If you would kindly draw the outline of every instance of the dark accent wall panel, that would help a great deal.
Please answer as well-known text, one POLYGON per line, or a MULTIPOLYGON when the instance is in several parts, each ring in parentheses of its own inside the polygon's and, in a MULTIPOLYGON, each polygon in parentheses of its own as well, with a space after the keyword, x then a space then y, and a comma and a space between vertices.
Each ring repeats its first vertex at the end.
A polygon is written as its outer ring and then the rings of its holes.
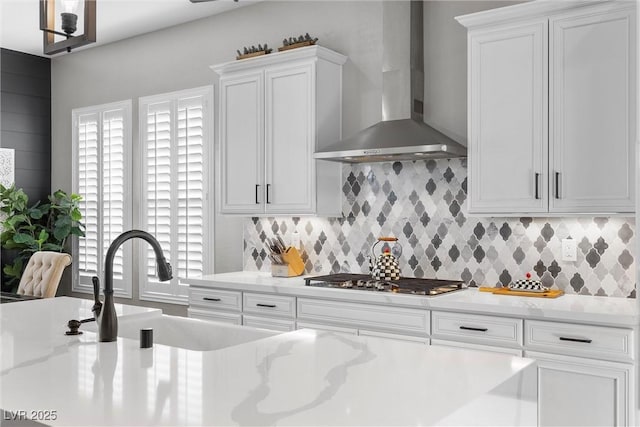
POLYGON ((11 148, 15 150, 16 186, 24 189, 32 202, 46 198, 51 191, 51 70, 50 59, 6 49, 0 49, 0 113, 1 117, 0 144, 1 148, 11 148))

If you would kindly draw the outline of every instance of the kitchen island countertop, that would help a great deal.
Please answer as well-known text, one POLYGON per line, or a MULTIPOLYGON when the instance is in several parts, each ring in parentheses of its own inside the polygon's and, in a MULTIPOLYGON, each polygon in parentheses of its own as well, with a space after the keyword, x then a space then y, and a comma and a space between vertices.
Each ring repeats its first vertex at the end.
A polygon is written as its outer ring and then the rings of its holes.
POLYGON ((503 315, 535 319, 584 323, 622 327, 632 327, 638 325, 640 318, 637 301, 629 298, 602 297, 566 294, 554 299, 496 295, 486 292, 479 292, 475 287, 442 295, 430 297, 382 292, 305 286, 303 277, 286 278, 272 277, 269 273, 242 271, 237 272, 217 274, 187 279, 188 284, 195 286, 254 292, 262 292, 348 301, 355 302, 393 305, 434 310, 449 310, 473 313, 503 315))
POLYGON ((120 339, 111 343, 98 343, 96 335, 90 332, 77 336, 64 336, 64 323, 71 316, 84 313, 79 309, 71 314, 69 299, 56 299, 6 304, 0 313, 2 360, 0 404, 5 418, 26 416, 50 425, 418 425, 479 423, 513 425, 533 425, 536 421, 535 364, 532 360, 505 355, 416 344, 370 337, 349 337, 327 332, 300 330, 213 351, 197 351, 156 344, 150 349, 140 349, 137 340, 120 339), (501 406, 497 413, 485 408, 501 406))

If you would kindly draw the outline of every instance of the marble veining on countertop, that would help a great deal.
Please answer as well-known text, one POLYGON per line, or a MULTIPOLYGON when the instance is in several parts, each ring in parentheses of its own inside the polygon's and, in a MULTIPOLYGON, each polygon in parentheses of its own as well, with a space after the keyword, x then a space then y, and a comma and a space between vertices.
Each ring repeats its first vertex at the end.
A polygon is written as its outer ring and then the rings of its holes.
MULTIPOLYGON (((65 336, 59 320, 69 316, 63 311, 20 301, 2 310, 2 369, 0 373, 0 408, 12 412, 37 410, 56 411, 56 419, 42 422, 51 425, 427 425, 433 425, 499 389, 503 384, 535 370, 535 361, 498 354, 423 345, 371 337, 345 336, 328 332, 300 330, 213 351, 197 351, 157 344, 150 349, 140 349, 137 341, 121 338, 111 343, 98 343, 96 335, 90 331, 78 336, 65 336), (17 319, 21 313, 32 321, 23 326, 17 319)), ((535 393, 522 389, 523 401, 533 401, 525 415, 535 417, 535 393)))
POLYGON ((640 320, 637 300, 629 298, 613 298, 577 295, 564 295, 554 299, 495 295, 472 288, 432 297, 379 292, 324 288, 305 286, 303 277, 285 278, 272 277, 270 273, 247 271, 202 276, 185 280, 189 284, 195 286, 255 292, 267 292, 299 296, 341 300, 355 302, 394 305, 435 310, 447 310, 513 316, 537 319, 599 324, 624 327, 637 326, 640 320))

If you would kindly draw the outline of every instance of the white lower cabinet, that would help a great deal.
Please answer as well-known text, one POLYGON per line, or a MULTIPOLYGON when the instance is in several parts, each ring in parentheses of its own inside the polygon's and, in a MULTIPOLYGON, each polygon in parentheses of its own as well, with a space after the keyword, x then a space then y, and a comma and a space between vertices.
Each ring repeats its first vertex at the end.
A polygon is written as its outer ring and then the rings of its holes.
POLYGON ((432 311, 431 344, 466 348, 521 356, 523 351, 525 356, 536 360, 538 364, 538 420, 540 426, 621 426, 634 425, 634 390, 632 386, 634 371, 634 331, 630 329, 569 323, 452 312, 432 311))
POLYGON ((358 335, 358 328, 353 328, 333 325, 329 325, 315 322, 297 321, 297 329, 312 329, 321 331, 325 331, 347 335, 358 335))
POLYGON ((189 307, 188 310, 188 317, 195 318, 203 320, 215 321, 229 324, 238 325, 242 325, 242 315, 239 313, 232 313, 221 311, 212 310, 206 309, 201 309, 189 307))
POLYGON ((475 350, 487 351, 497 353, 506 354, 514 356, 522 356, 522 350, 518 349, 510 348, 496 347, 498 346, 480 344, 456 341, 447 340, 439 339, 431 339, 431 345, 464 348, 475 350))
POLYGON ((297 298, 297 308, 298 328, 306 327, 321 330, 325 330, 353 335, 374 336, 398 340, 429 343, 430 315, 429 310, 347 302, 309 298, 297 298))
POLYGON ((632 389, 634 370, 634 365, 562 355, 525 351, 525 356, 536 360, 538 365, 538 425, 543 426, 620 426, 633 425, 634 402, 632 389))
POLYGON ((294 320, 279 319, 261 316, 243 315, 242 318, 242 325, 257 328, 273 330, 287 332, 292 331, 296 329, 294 320))
POLYGON ((358 331, 358 336, 367 336, 384 338, 398 341, 402 341, 413 342, 427 345, 430 343, 430 339, 426 337, 417 336, 403 335, 395 333, 391 333, 362 329, 358 331))
POLYGON ((510 347, 521 348, 523 341, 522 335, 523 323, 522 319, 493 316, 471 314, 452 312, 448 312, 432 311, 432 329, 431 333, 432 337, 447 339, 455 341, 461 341, 483 345, 494 345, 498 347, 510 347))
POLYGON ((527 320, 525 334, 526 340, 525 345, 526 349, 541 352, 557 353, 566 355, 623 362, 631 362, 634 357, 634 334, 632 329, 615 328, 602 326, 570 324, 570 323, 527 320))
POLYGON ((538 366, 538 423, 542 426, 622 426, 635 425, 635 368, 637 331, 629 328, 559 322, 479 314, 352 302, 272 293, 258 293, 221 289, 190 287, 188 316, 198 318, 285 332, 297 329, 313 329, 347 335, 369 336, 427 344, 493 352, 536 359, 538 366))
POLYGON ((270 317, 282 317, 291 319, 295 319, 296 298, 292 296, 275 295, 244 292, 243 295, 243 314, 253 314, 270 317))
POLYGON ((570 426, 621 426, 634 425, 634 364, 635 356, 634 331, 630 329, 533 320, 525 320, 525 357, 535 358, 538 363, 539 424, 545 426, 565 425, 570 426))
POLYGON ((241 313, 242 307, 242 293, 237 291, 233 291, 205 288, 190 287, 188 294, 189 300, 188 317, 220 322, 237 325, 242 325, 242 317, 241 313))

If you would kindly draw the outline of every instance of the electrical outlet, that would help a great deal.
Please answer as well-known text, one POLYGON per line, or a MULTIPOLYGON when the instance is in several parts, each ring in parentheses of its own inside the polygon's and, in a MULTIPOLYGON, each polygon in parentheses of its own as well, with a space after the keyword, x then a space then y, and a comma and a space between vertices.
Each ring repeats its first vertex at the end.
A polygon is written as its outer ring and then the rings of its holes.
POLYGON ((300 249, 300 245, 301 243, 300 239, 300 235, 297 231, 292 234, 291 245, 293 247, 297 249, 300 249))
POLYGON ((570 239, 562 239, 562 260, 568 262, 573 262, 577 261, 577 244, 576 240, 570 239))

